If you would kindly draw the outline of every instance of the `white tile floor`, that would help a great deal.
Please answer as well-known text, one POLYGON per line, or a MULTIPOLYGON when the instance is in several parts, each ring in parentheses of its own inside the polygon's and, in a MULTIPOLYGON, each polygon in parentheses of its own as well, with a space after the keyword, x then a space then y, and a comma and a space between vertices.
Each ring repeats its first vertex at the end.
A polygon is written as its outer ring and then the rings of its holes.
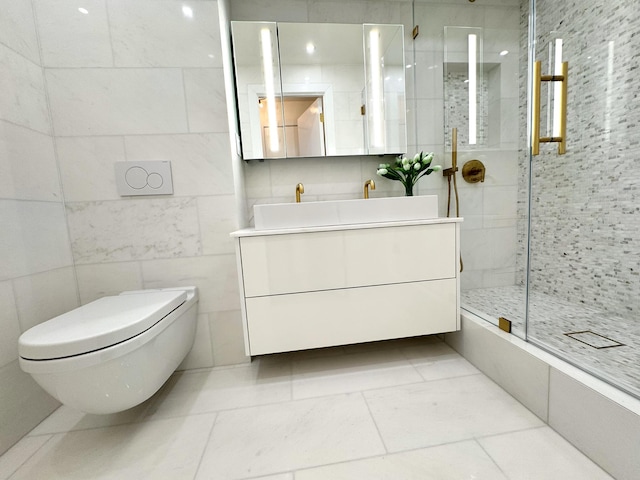
POLYGON ((436 337, 420 338, 269 356, 255 360, 249 365, 176 373, 156 396, 140 406, 120 414, 94 417, 62 406, 0 459, 0 479, 119 479, 249 479, 278 480, 477 479, 594 480, 612 478, 436 337))

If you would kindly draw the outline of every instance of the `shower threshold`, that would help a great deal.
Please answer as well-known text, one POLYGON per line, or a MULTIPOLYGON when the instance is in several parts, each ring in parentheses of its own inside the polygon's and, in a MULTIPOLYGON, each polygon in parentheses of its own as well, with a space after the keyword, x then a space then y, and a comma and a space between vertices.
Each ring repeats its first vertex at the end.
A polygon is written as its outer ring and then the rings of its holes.
MULTIPOLYGON (((631 321, 591 307, 571 302, 534 290, 529 293, 529 324, 526 330, 527 340, 545 350, 640 399, 640 325, 631 321)), ((525 287, 513 286, 476 289, 461 292, 462 308, 496 325, 500 316, 512 321, 512 334, 525 339, 525 287)))

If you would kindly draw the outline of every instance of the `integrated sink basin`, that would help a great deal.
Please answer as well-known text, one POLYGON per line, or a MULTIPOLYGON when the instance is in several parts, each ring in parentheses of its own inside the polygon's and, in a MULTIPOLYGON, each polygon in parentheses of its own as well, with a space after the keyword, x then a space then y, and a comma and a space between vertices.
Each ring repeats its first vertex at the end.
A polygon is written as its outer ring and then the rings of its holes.
POLYGON ((254 205, 255 229, 260 230, 314 227, 340 225, 433 219, 438 218, 438 200, 436 195, 393 197, 295 203, 254 205))

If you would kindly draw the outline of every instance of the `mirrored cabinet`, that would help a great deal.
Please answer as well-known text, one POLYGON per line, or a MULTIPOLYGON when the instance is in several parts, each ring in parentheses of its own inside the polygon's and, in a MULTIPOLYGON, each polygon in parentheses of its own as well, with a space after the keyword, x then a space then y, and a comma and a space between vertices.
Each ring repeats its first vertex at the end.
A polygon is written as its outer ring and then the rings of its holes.
POLYGON ((244 160, 273 158, 395 154, 406 153, 405 69, 404 64, 404 34, 402 25, 375 25, 250 22, 232 22, 235 72, 243 156, 244 160))

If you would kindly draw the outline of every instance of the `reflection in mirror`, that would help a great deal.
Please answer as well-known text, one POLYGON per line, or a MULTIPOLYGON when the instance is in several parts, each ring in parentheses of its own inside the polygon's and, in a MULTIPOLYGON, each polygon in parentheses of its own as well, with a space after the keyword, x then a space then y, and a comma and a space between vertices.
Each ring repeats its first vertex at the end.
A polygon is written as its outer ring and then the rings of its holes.
POLYGON ((403 26, 397 25, 364 25, 365 58, 367 86, 367 111, 366 134, 369 153, 403 153, 406 149, 406 115, 405 92, 404 39, 403 26))
POLYGON ((236 84, 244 88, 237 88, 238 106, 241 132, 247 137, 243 143, 243 158, 278 158, 287 156, 284 147, 284 123, 282 111, 278 106, 281 96, 281 85, 276 22, 232 22, 232 33, 235 38, 243 38, 243 42, 234 42, 234 56, 236 64, 236 84), (268 140, 263 142, 263 131, 260 127, 261 110, 265 110, 268 140))
POLYGON ((349 24, 308 24, 256 22, 232 22, 236 83, 244 159, 381 154, 397 154, 406 152, 406 119, 405 104, 403 27, 398 25, 369 25, 365 26, 349 24), (362 38, 365 34, 377 39, 366 61, 362 38))
MULTIPOLYGON (((323 114, 320 118, 325 134, 325 153, 330 156, 339 155, 358 155, 367 153, 364 138, 363 119, 361 113, 361 96, 365 86, 364 69, 364 61, 362 51, 362 26, 347 24, 312 24, 278 23, 280 51, 280 61, 284 98, 290 99, 300 96, 314 96, 322 99, 323 114)), ((287 152, 287 156, 299 156, 294 153, 287 152)))
POLYGON ((445 26, 444 94, 445 102, 445 146, 451 149, 451 133, 453 128, 457 128, 457 139, 459 147, 470 149, 486 146, 488 125, 488 87, 484 77, 484 68, 482 43, 483 37, 481 28, 459 27, 453 27, 445 26))
POLYGON ((452 128, 458 128, 458 144, 461 149, 470 150, 483 148, 496 149, 516 149, 519 139, 518 127, 519 103, 519 64, 518 60, 519 40, 518 31, 447 26, 444 31, 445 37, 444 68, 445 126, 445 145, 450 150, 452 128), (475 81, 475 88, 471 87, 475 81))
POLYGON ((280 135, 278 147, 274 153, 269 147, 270 135, 271 131, 269 121, 269 99, 263 96, 258 100, 260 116, 260 126, 262 133, 262 147, 266 158, 279 158, 281 152, 286 152, 287 157, 309 157, 324 156, 326 147, 323 118, 322 96, 284 96, 282 100, 277 97, 276 102, 277 118, 283 118, 284 124, 284 138, 280 135))

